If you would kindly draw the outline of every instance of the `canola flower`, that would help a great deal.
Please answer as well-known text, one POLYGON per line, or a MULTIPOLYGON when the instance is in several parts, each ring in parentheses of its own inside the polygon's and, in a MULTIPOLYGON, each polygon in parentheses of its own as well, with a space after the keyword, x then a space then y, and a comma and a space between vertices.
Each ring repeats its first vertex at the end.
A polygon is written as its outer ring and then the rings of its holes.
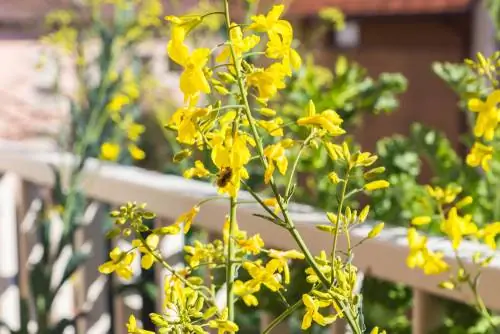
MULTIPOLYGON (((390 184, 381 178, 382 169, 373 166, 378 158, 367 152, 353 151, 342 137, 346 132, 342 127, 343 119, 333 110, 327 109, 317 113, 314 101, 310 102, 304 114, 291 121, 308 132, 306 139, 289 130, 291 123, 284 123, 282 111, 270 108, 270 102, 287 86, 287 81, 301 65, 301 58, 293 46, 295 42, 292 25, 282 17, 284 5, 273 6, 268 13, 251 16, 249 25, 241 25, 230 18, 229 0, 222 0, 223 10, 200 15, 170 16, 166 18, 171 27, 167 55, 183 68, 178 86, 184 97, 183 105, 176 110, 166 126, 175 133, 181 149, 174 157, 174 163, 188 159, 195 160, 182 174, 187 178, 201 178, 210 181, 217 190, 216 196, 202 200, 186 210, 173 224, 152 229, 145 221, 155 216, 143 206, 130 202, 112 213, 116 227, 107 234, 112 237, 122 235, 132 239, 132 245, 141 258, 141 265, 146 270, 158 263, 170 272, 164 286, 165 305, 163 311, 149 315, 159 332, 184 332, 207 333, 209 327, 220 333, 234 333, 240 329, 235 322, 235 303, 238 298, 249 307, 259 306, 258 292, 266 288, 287 305, 293 303, 285 298, 283 293, 291 282, 290 267, 291 261, 306 261, 306 275, 311 290, 269 325, 263 333, 268 333, 294 311, 303 308, 303 330, 315 323, 324 327, 339 318, 345 318, 355 334, 361 334, 363 326, 359 303, 360 297, 355 289, 357 268, 338 252, 337 244, 341 231, 347 240, 349 255, 353 250, 349 235, 350 227, 364 222, 371 208, 367 205, 359 212, 345 205, 345 199, 350 194, 386 188, 390 184), (331 224, 319 230, 332 237, 332 250, 315 255, 307 248, 287 208, 292 200, 298 165, 303 154, 312 150, 321 150, 344 171, 331 179, 339 188, 339 209, 337 214, 329 214, 331 224), (227 202, 227 217, 221 224, 222 238, 209 242, 197 241, 185 246, 186 268, 174 269, 157 249, 163 236, 189 232, 203 212, 205 205, 212 201, 227 202), (297 249, 278 250, 268 247, 259 233, 251 235, 238 226, 239 195, 242 188, 248 191, 255 203, 263 209, 264 214, 258 214, 264 224, 274 224, 288 232, 297 242, 297 249), (211 48, 192 48, 187 42, 193 30, 201 26, 206 18, 220 15, 225 19, 226 41, 211 48), (263 182, 268 192, 265 197, 248 186, 249 168, 261 168, 263 182), (358 189, 348 181, 355 172, 365 176, 365 185, 358 189), (217 269, 225 273, 224 290, 210 279, 217 269), (267 59, 258 66, 249 62, 247 57, 257 55, 267 59), (222 308, 216 301, 216 291, 225 292, 225 304, 222 308), (197 276, 198 269, 209 270, 208 280, 197 276)), ((142 134, 143 127, 132 125, 127 128, 128 138, 132 141, 142 134)), ((112 105, 114 109, 126 108, 132 96, 121 97, 112 105)), ((101 272, 110 273, 116 269, 116 253, 101 272)), ((384 225, 380 222, 367 236, 374 239, 382 230, 384 225)), ((128 325, 134 332, 141 333, 135 320, 131 318, 128 325)), ((127 262, 119 264, 128 269, 127 262)))

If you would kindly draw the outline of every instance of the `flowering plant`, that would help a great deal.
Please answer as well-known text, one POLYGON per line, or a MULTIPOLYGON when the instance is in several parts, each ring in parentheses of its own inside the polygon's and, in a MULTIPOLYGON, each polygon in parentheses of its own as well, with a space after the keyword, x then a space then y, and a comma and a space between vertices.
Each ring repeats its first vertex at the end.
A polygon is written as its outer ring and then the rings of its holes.
MULTIPOLYGON (((286 86, 287 79, 301 66, 301 58, 292 45, 294 38, 292 25, 281 17, 284 7, 280 5, 274 6, 267 14, 253 15, 249 25, 238 24, 231 19, 228 0, 224 0, 223 10, 199 15, 167 16, 173 27, 167 49, 171 59, 184 69, 180 77, 180 89, 184 96, 184 105, 174 113, 167 126, 177 133, 177 141, 184 147, 173 159, 180 161, 203 152, 210 156, 209 164, 196 159, 192 167, 184 171, 184 177, 213 180, 220 196, 203 200, 177 219, 173 225, 151 229, 144 221, 155 216, 142 205, 129 203, 112 212, 117 226, 109 233, 112 237, 120 235, 132 238, 132 249, 114 248, 110 254, 111 259, 98 268, 104 274, 115 273, 126 280, 132 276, 131 262, 140 253, 143 269, 149 269, 157 262, 169 272, 164 281, 164 303, 162 311, 149 315, 159 333, 176 332, 206 333, 209 328, 217 329, 219 333, 236 332, 240 329, 235 321, 235 301, 240 300, 248 306, 257 306, 259 301, 255 294, 264 288, 272 291, 287 308, 263 332, 268 333, 297 309, 305 307, 301 326, 305 331, 314 323, 324 326, 344 317, 354 333, 363 333, 364 327, 361 313, 361 297, 356 290, 357 270, 351 261, 355 246, 350 241, 350 228, 364 222, 369 213, 369 205, 358 211, 346 205, 347 198, 361 192, 371 192, 388 187, 390 183, 378 177, 385 169, 373 166, 378 158, 367 152, 355 151, 342 139, 346 132, 342 127, 343 120, 333 109, 317 110, 314 101, 308 102, 305 112, 284 123, 280 110, 270 109, 270 104, 286 86), (294 194, 297 167, 305 152, 323 151, 339 168, 328 175, 331 183, 337 186, 338 204, 336 212, 327 212, 329 224, 316 226, 321 232, 331 235, 331 250, 312 255, 296 227, 289 210, 294 194), (212 200, 228 201, 228 214, 225 222, 221 222, 223 239, 207 243, 196 242, 185 248, 187 268, 174 269, 162 256, 157 247, 162 236, 188 232, 205 203, 212 200), (274 224, 288 231, 297 244, 298 250, 279 250, 267 248, 260 234, 250 235, 238 228, 237 217, 241 187, 245 189, 262 211, 256 214, 266 224, 274 224), (190 49, 184 40, 207 18, 215 15, 224 17, 227 40, 212 48, 190 49), (289 264, 290 260, 305 261, 309 291, 298 300, 289 301, 282 294, 290 283, 289 264), (265 189, 259 193, 248 183, 250 165, 261 167, 265 189), (219 285, 196 274, 200 266, 212 272, 221 271, 225 274, 224 284, 219 285), (225 290, 225 307, 217 307, 215 295, 225 290), (250 56, 265 56, 264 66, 250 62, 250 56), (341 250, 337 242, 341 236, 346 237, 347 249, 341 250), (353 186, 350 181, 356 176, 363 179, 361 186, 353 186), (290 125, 302 127, 302 135, 289 131, 290 125), (253 51, 259 45, 264 45, 264 51, 253 51), (289 162, 290 151, 295 153, 295 158, 289 162), (209 95, 211 103, 204 100, 209 95), (247 280, 240 274, 246 272, 247 280)), ((140 327, 132 315, 127 325, 128 333, 153 333, 140 327)), ((366 238, 375 238, 384 227, 382 222, 373 228, 366 238)))

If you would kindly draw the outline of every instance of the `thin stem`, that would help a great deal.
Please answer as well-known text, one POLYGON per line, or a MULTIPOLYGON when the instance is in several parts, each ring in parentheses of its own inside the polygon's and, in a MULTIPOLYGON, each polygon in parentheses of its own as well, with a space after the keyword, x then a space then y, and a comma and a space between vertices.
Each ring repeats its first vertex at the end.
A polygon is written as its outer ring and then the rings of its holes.
POLYGON ((255 55, 263 55, 266 53, 262 51, 255 51, 257 52, 252 52, 246 53, 241 56, 241 59, 243 59, 247 57, 251 57, 255 55))
POLYGON ((245 106, 241 105, 225 105, 227 106, 223 106, 219 108, 212 109, 211 111, 218 111, 228 109, 239 109, 245 106))
POLYGON ((312 134, 307 137, 307 138, 302 144, 300 148, 291 170, 289 179, 286 188, 285 192, 285 196, 289 196, 289 193, 293 183, 295 173, 302 154, 305 148, 308 144, 309 142, 312 138, 312 134))
POLYGON ((228 320, 234 321, 234 296, 233 289, 235 274, 234 260, 235 252, 235 246, 233 237, 236 231, 236 211, 237 205, 235 197, 231 197, 230 209, 229 226, 229 232, 227 252, 226 261, 226 268, 227 300, 228 316, 228 320))
MULTIPOLYGON (((494 333, 498 333, 496 326, 492 319, 491 315, 487 309, 482 299, 477 290, 477 279, 473 283, 469 275, 466 282, 474 296, 474 300, 478 311, 482 316, 486 318, 490 326, 494 333)), ((455 258, 459 264, 459 268, 466 272, 466 269, 463 262, 458 253, 457 250, 454 250, 455 258)))
POLYGON ((282 221, 282 218, 281 218, 267 206, 257 194, 251 188, 248 184, 243 181, 242 182, 242 183, 245 188, 257 202, 258 203, 260 204, 262 208, 268 212, 271 216, 279 221, 282 221))
POLYGON ((288 308, 281 314, 271 322, 263 332, 263 334, 267 334, 269 333, 278 325, 295 311, 304 304, 303 303, 303 302, 304 301, 300 300, 288 308))
MULTIPOLYGON (((348 180, 350 171, 350 168, 348 167, 343 183, 341 192, 341 196, 338 209, 334 233, 334 237, 332 246, 331 259, 331 283, 333 286, 334 278, 334 267, 335 257, 337 245, 339 231, 339 227, 341 222, 341 218, 344 201, 346 196, 348 180)), ((349 247, 350 250, 350 239, 348 239, 349 247)))
POLYGON ((221 11, 216 11, 214 12, 210 12, 203 15, 201 15, 201 17, 202 19, 208 16, 212 15, 216 15, 220 14, 221 15, 225 15, 225 12, 221 11))

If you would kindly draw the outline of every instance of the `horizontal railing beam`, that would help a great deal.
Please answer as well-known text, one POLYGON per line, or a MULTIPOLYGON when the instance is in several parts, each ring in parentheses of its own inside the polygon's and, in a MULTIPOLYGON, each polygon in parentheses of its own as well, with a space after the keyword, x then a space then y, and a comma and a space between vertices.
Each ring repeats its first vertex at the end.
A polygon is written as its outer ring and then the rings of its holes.
MULTIPOLYGON (((171 175, 166 175, 137 168, 101 162, 91 159, 87 163, 81 184, 83 191, 90 197, 114 205, 119 205, 128 201, 144 202, 160 217, 169 220, 174 219, 204 198, 218 195, 211 184, 171 175)), ((446 276, 425 276, 418 270, 412 270, 405 265, 408 252, 406 238, 407 228, 386 228, 376 239, 365 242, 355 250, 354 263, 367 275, 389 281, 403 283, 416 289, 438 296, 463 302, 471 302, 471 295, 465 291, 460 292, 440 289, 438 285, 446 276)), ((74 161, 71 156, 58 154, 22 154, 6 153, 0 160, 0 171, 14 171, 23 179, 47 186, 53 185, 54 179, 50 165, 56 166, 65 172, 74 161)), ((246 230, 251 234, 260 233, 269 246, 284 249, 298 248, 288 231, 253 215, 264 211, 254 205, 241 205, 238 214, 238 220, 241 228, 246 230)), ((329 223, 325 215, 305 206, 296 206, 302 212, 293 212, 291 216, 306 243, 315 254, 324 249, 329 251, 331 244, 331 237, 327 234, 318 231, 313 225, 329 223)), ((500 311, 500 291, 497 286, 500 281, 500 257, 498 251, 489 268, 484 269, 479 290, 487 307, 500 311)), ((213 232, 220 231, 230 204, 225 200, 215 200, 204 204, 196 221, 202 227, 213 232)), ((441 238, 429 237, 429 244, 432 249, 441 249, 445 254, 446 260, 453 267, 458 266, 448 241, 441 238)), ((471 255, 475 251, 489 252, 485 246, 470 242, 463 242, 460 252, 465 255, 463 261, 472 268, 471 255)), ((353 229, 350 239, 354 245, 364 239, 372 225, 368 223, 353 229)), ((240 198, 251 198, 247 193, 242 192, 240 198)), ((341 239, 340 247, 345 247, 341 239)))

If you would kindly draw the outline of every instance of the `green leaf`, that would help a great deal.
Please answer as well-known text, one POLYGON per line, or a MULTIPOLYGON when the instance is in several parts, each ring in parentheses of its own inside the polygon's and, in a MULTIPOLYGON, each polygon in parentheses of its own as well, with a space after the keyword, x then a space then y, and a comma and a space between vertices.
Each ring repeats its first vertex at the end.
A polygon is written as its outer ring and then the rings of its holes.
MULTIPOLYGON (((45 318, 46 321, 48 321, 50 307, 52 301, 50 287, 51 273, 50 268, 46 267, 43 262, 39 262, 33 266, 29 274, 32 297, 35 302, 37 316, 40 322, 40 318, 45 318)), ((44 328, 39 330, 43 332, 44 328)))

